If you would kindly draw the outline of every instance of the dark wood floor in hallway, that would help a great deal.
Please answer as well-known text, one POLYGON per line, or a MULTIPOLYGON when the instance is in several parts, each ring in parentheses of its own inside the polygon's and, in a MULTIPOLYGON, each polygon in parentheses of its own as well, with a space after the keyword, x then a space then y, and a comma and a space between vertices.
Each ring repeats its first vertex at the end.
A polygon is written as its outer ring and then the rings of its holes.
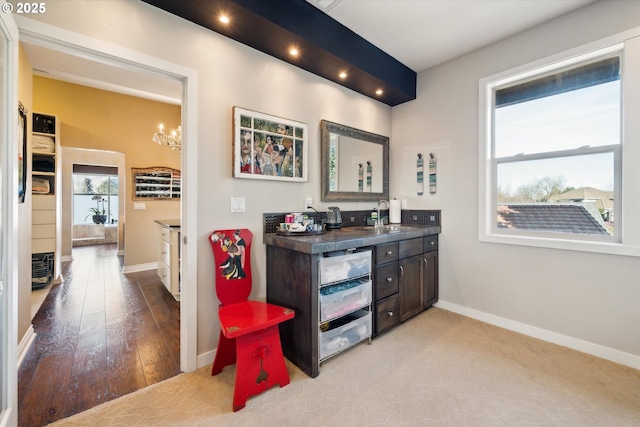
POLYGON ((73 248, 73 261, 63 264, 63 284, 53 286, 33 321, 36 337, 18 370, 19 426, 38 427, 83 411, 102 403, 179 374, 179 342, 180 320, 179 305, 160 282, 155 270, 123 275, 122 270, 122 256, 118 256, 116 245, 100 245, 73 248))

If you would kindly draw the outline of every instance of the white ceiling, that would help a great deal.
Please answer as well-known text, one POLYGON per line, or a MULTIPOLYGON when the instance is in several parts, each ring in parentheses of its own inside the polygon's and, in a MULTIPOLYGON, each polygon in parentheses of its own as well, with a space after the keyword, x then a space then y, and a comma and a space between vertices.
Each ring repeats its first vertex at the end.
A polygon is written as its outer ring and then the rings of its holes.
POLYGON ((307 0, 336 20, 416 72, 422 71, 545 22, 591 3, 596 0, 307 0))
POLYGON ((172 104, 180 104, 182 96, 182 85, 179 81, 148 74, 144 74, 126 69, 57 51, 33 44, 23 43, 27 55, 32 65, 34 74, 55 79, 100 89, 172 104))
MULTIPOLYGON (((415 71, 419 72, 497 41, 584 6, 597 0, 307 0, 333 18, 415 71)), ((180 103, 182 87, 176 81, 134 72, 54 51, 38 46, 25 44, 25 49, 33 66, 35 74, 83 85, 169 103, 180 103)))

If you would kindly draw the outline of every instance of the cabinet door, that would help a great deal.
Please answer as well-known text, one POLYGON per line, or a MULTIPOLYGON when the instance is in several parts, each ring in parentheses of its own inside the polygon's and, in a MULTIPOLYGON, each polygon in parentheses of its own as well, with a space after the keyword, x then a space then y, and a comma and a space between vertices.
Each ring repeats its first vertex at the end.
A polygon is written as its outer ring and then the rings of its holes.
POLYGON ((419 255, 399 260, 400 277, 399 282, 400 308, 401 312, 401 321, 404 321, 422 311, 423 295, 422 267, 423 259, 423 255, 419 255))
POLYGON ((438 301, 438 251, 424 253, 423 256, 423 309, 426 309, 438 301))

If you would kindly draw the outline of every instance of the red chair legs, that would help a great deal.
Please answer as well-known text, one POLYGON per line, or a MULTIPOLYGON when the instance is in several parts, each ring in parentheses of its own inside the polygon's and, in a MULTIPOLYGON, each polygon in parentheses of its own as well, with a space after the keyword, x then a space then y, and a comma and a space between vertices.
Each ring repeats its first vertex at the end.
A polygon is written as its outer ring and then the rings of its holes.
POLYGON ((234 412, 244 408, 248 398, 259 394, 276 385, 283 387, 289 384, 290 380, 281 347, 278 325, 274 325, 265 329, 244 335, 235 338, 235 349, 229 350, 230 343, 233 343, 234 339, 228 339, 221 334, 221 338, 212 371, 212 376, 221 372, 223 367, 234 362, 228 363, 231 353, 235 352, 236 374, 233 402, 234 412))
POLYGON ((216 353, 214 362, 212 368, 212 376, 216 375, 222 371, 225 366, 232 365, 236 363, 236 344, 235 339, 230 339, 225 337, 222 331, 220 331, 219 338, 218 347, 216 353))

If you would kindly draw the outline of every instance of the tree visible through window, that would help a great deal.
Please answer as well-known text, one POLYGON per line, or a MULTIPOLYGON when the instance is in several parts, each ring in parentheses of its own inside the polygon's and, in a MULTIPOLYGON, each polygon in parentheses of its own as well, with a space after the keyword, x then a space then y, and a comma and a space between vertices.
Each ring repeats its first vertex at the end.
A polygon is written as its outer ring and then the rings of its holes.
POLYGON ((104 215, 105 222, 109 224, 117 223, 118 219, 118 177, 109 175, 101 175, 73 174, 74 187, 73 216, 75 224, 93 223, 98 221, 93 219, 94 215, 104 215))

